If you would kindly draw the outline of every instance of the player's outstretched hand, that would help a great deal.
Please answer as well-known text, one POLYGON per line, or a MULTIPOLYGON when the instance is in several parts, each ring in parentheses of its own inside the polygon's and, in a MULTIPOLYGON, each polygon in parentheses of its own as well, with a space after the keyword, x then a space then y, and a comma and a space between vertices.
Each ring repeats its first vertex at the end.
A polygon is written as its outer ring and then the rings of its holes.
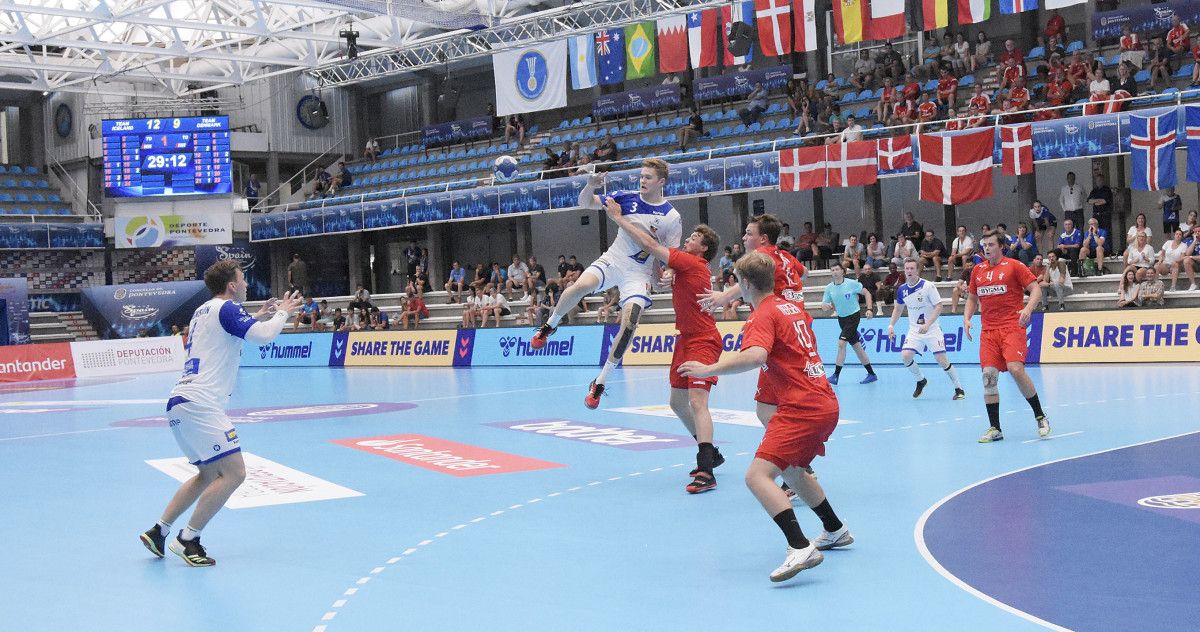
POLYGON ((968 341, 973 341, 973 338, 971 330, 971 321, 964 318, 964 332, 966 337, 968 341))
POLYGON ((613 197, 609 197, 605 206, 605 211, 609 217, 615 219, 621 216, 622 212, 621 205, 613 197))
POLYGON ((277 311, 283 311, 287 313, 292 313, 300 306, 302 298, 301 296, 301 292, 297 290, 291 293, 292 294, 285 293, 282 299, 277 303, 276 307, 277 311))
POLYGON ((254 315, 256 319, 265 317, 273 314, 277 309, 278 299, 271 297, 266 301, 254 315))
POLYGON ((697 295, 697 301, 702 311, 709 312, 714 312, 721 308, 716 302, 716 292, 711 289, 703 293, 697 295))
POLYGON ((675 276, 674 271, 669 268, 664 269, 660 277, 660 282, 663 286, 668 287, 673 287, 675 276))
POLYGON ((874 312, 869 308, 868 307, 865 311, 864 319, 870 319, 874 316, 874 312))
POLYGON ((594 173, 589 175, 587 185, 595 189, 603 187, 605 183, 605 175, 602 173, 594 173))
POLYGON ((710 366, 696 361, 688 361, 681 364, 677 370, 680 375, 688 377, 708 377, 713 374, 709 372, 710 366))

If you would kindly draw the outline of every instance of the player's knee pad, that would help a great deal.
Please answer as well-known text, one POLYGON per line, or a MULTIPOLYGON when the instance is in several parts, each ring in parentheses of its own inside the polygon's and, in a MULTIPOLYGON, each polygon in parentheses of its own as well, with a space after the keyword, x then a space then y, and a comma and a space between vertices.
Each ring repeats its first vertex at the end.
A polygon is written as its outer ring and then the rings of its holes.
POLYGON ((623 314, 623 320, 620 332, 617 339, 613 342, 612 359, 618 359, 622 358, 632 340, 633 334, 641 315, 642 307, 640 304, 633 303, 628 311, 623 314))
POLYGON ((985 396, 998 396, 998 388, 999 370, 993 367, 985 367, 983 370, 983 383, 985 396))

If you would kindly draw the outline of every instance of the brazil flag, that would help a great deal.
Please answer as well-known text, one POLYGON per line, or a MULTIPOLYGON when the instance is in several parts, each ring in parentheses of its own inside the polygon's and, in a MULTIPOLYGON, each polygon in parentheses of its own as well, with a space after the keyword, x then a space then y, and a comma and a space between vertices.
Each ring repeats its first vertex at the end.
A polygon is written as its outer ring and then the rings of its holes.
POLYGON ((647 21, 625 27, 626 47, 626 80, 653 76, 656 72, 657 66, 655 44, 655 22, 647 21))

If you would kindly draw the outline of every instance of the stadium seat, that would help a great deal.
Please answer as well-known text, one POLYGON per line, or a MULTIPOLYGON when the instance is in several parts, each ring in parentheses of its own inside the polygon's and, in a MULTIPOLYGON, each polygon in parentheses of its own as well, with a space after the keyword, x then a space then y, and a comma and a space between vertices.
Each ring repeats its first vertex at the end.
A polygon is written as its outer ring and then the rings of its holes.
POLYGON ((872 99, 874 95, 874 91, 870 89, 865 89, 858 94, 858 100, 863 101, 872 99))
POLYGON ((47 201, 40 193, 35 193, 30 196, 31 201, 37 203, 44 203, 47 201))
POLYGON ((1135 74, 1134 78, 1137 83, 1143 83, 1149 81, 1150 77, 1150 70, 1141 70, 1135 74))
POLYGON ((67 208, 58 208, 55 214, 62 216, 67 215, 73 215, 71 209, 67 208))
POLYGON ((864 120, 869 119, 872 115, 872 110, 867 107, 861 107, 855 114, 856 118, 864 120))
POLYGON ((1072 54, 1075 52, 1084 50, 1084 42, 1080 40, 1076 40, 1069 43, 1066 49, 1066 54, 1072 54))
POLYGON ((839 99, 838 104, 848 104, 853 102, 857 99, 857 94, 853 92, 848 92, 839 99))
POLYGON ((13 178, 6 178, 3 182, 3 186, 7 188, 17 188, 18 184, 17 180, 13 178))
POLYGON ((938 80, 936 79, 931 79, 922 87, 922 91, 927 92, 931 92, 937 90, 938 80))
POLYGON ((823 90, 827 87, 828 83, 828 79, 821 79, 814 86, 817 91, 823 90))
MULTIPOLYGON (((959 84, 960 87, 969 87, 974 86, 976 82, 974 74, 968 74, 962 78, 959 84)), ((879 96, 882 97, 881 93, 879 96)))
POLYGON ((43 189, 48 189, 49 185, 48 181, 44 180, 39 180, 35 182, 36 188, 43 189))
POLYGON ((1045 50, 1043 46, 1038 46, 1031 49, 1029 53, 1025 58, 1027 60, 1035 60, 1042 59, 1045 55, 1045 50))
POLYGON ((1195 63, 1189 63, 1182 66, 1173 74, 1173 78, 1178 79, 1185 79, 1190 78, 1191 74, 1192 74, 1195 63))
POLYGON ((24 193, 17 193, 14 197, 15 201, 19 203, 29 203, 30 201, 29 196, 24 193))

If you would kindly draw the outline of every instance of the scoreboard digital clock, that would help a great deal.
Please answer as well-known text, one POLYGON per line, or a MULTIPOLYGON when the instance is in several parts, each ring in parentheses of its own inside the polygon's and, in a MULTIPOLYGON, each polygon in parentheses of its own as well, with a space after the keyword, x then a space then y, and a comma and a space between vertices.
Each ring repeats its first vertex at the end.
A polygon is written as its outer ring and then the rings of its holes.
POLYGON ((105 194, 111 197, 145 197, 208 194, 228 194, 232 192, 232 183, 229 124, 227 116, 194 117, 112 120, 102 120, 103 164, 105 194))

